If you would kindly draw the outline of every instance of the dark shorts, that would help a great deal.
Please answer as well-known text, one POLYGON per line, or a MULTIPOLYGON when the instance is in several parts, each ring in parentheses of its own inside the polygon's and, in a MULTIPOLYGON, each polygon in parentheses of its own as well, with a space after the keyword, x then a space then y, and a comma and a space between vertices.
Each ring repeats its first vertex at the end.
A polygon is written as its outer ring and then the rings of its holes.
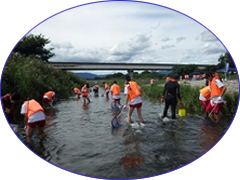
POLYGON ((27 123, 27 127, 28 126, 32 128, 36 128, 36 126, 40 127, 41 128, 45 126, 46 122, 45 120, 40 120, 42 121, 39 121, 31 123, 27 123))
POLYGON ((139 104, 129 105, 131 108, 138 108, 142 107, 142 103, 137 103, 139 104))

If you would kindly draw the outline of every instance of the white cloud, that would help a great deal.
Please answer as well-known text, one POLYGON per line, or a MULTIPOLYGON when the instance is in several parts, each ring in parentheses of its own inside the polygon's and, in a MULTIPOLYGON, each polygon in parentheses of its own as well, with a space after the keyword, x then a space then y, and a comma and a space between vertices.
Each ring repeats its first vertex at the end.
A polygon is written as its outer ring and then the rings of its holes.
POLYGON ((138 63, 142 62, 146 63, 157 62, 182 62, 201 63, 206 62, 217 63, 217 60, 222 53, 226 51, 224 47, 212 33, 204 27, 192 19, 178 12, 159 6, 143 3, 124 1, 113 1, 98 3, 77 7, 59 14, 45 21, 31 31, 35 34, 42 34, 51 40, 51 44, 54 49, 55 56, 50 61, 111 62, 123 62, 138 63))
POLYGON ((129 62, 127 61, 133 60, 134 57, 143 53, 149 48, 151 44, 150 39, 151 41, 151 36, 150 34, 138 33, 137 35, 129 39, 128 41, 117 44, 110 49, 110 57, 107 58, 107 60, 112 61, 129 62))
POLYGON ((201 40, 204 42, 215 42, 219 40, 212 34, 212 33, 207 30, 204 30, 201 34, 201 40))
POLYGON ((182 41, 188 39, 185 37, 181 36, 176 38, 176 42, 178 43, 182 41))

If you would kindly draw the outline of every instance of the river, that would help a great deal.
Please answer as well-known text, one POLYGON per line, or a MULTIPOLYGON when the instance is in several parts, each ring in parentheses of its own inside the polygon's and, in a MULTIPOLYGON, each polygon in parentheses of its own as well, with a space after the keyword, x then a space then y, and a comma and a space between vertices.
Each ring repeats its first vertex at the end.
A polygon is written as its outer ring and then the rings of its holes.
MULTIPOLYGON (((154 176, 166 173, 184 166, 197 159, 209 150, 219 141, 226 131, 231 123, 231 120, 223 118, 220 124, 211 125, 205 122, 202 117, 190 115, 187 111, 187 116, 183 117, 179 117, 174 121, 166 123, 162 122, 158 116, 159 113, 163 111, 163 104, 152 102, 147 99, 143 99, 143 103, 142 112, 145 123, 145 127, 137 126, 138 119, 136 109, 133 114, 133 120, 136 122, 133 127, 126 122, 126 111, 123 111, 119 119, 122 125, 117 129, 113 129, 110 123, 113 117, 121 112, 110 109, 111 100, 101 96, 97 97, 91 96, 91 103, 84 105, 82 99, 77 99, 73 97, 68 100, 58 102, 52 110, 48 110, 48 118, 45 130, 47 136, 42 143, 38 140, 37 130, 33 137, 33 143, 31 149, 39 156, 52 164, 68 171, 86 176, 101 178, 116 179, 128 179, 154 176)), ((19 129, 18 136, 24 142, 26 140, 23 129, 19 129)), ((122 96, 122 104, 126 98, 122 96)))

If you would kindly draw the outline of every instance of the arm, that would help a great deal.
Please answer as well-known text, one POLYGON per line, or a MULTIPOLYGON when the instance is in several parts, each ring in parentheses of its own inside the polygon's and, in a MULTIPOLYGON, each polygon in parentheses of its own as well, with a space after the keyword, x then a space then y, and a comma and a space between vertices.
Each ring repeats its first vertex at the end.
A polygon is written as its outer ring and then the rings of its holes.
POLYGON ((179 101, 181 107, 182 105, 182 101, 180 93, 180 85, 178 83, 177 87, 176 91, 177 89, 177 96, 180 102, 179 101))
POLYGON ((163 103, 164 101, 164 99, 166 91, 167 87, 166 89, 167 83, 165 83, 164 89, 161 97, 160 98, 160 102, 163 103))

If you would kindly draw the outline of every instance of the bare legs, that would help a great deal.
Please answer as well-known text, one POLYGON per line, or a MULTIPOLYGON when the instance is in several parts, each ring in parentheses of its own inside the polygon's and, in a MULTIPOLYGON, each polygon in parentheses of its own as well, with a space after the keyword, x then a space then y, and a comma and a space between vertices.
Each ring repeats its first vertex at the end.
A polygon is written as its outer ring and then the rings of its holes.
MULTIPOLYGON (((28 126, 27 125, 26 134, 26 142, 28 146, 31 144, 32 135, 33 135, 34 128, 32 128, 28 126)), ((44 128, 42 127, 38 127, 40 138, 41 140, 45 138, 44 137, 47 135, 44 133, 44 128)))
MULTIPOLYGON (((135 108, 129 107, 128 114, 127 113, 127 118, 129 123, 132 123, 132 118, 131 117, 133 112, 135 108)), ((141 107, 140 107, 138 108, 137 109, 137 113, 140 123, 143 123, 144 120, 143 119, 141 111, 141 107)))

